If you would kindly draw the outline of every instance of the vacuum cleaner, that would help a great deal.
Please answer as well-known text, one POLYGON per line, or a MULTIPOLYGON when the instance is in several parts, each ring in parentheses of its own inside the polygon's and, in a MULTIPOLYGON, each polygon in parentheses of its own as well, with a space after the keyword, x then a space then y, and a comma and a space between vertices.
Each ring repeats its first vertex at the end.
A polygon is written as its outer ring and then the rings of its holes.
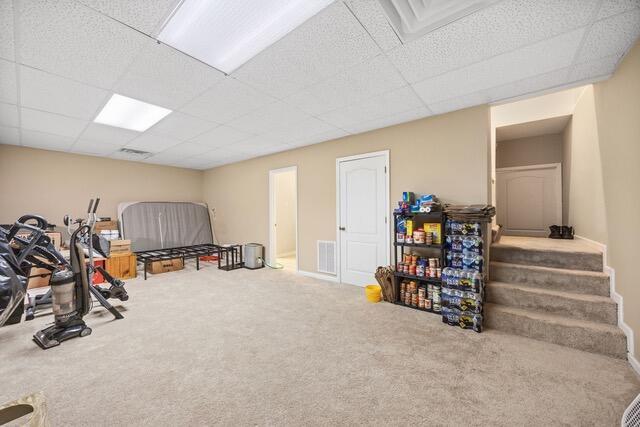
POLYGON ((54 273, 50 283, 52 294, 52 309, 55 319, 54 324, 34 334, 33 339, 41 348, 46 349, 59 345, 63 341, 76 337, 83 337, 91 334, 92 330, 86 324, 83 319, 90 309, 91 301, 88 276, 83 248, 79 241, 79 236, 91 232, 91 228, 85 225, 77 229, 72 235, 70 241, 70 268, 54 273))

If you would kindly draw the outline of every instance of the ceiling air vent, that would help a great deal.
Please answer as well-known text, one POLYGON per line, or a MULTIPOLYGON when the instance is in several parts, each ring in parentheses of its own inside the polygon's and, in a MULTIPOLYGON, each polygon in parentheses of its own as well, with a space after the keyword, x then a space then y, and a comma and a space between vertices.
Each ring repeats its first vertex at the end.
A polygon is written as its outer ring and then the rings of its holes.
POLYGON ((152 155, 154 153, 144 151, 127 148, 122 148, 118 152, 122 153, 127 156, 133 158, 146 158, 152 155))
POLYGON ((418 38, 434 30, 496 3, 499 0, 383 0, 379 0, 386 14, 389 21, 404 43, 418 38))

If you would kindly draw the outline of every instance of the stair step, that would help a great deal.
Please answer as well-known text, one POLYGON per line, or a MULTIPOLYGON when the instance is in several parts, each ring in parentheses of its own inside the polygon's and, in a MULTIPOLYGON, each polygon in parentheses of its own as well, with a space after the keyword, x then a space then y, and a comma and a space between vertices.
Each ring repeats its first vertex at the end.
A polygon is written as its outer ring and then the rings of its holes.
POLYGON ((490 262, 490 275, 491 279, 496 281, 530 286, 540 288, 559 291, 604 296, 610 296, 610 286, 609 277, 606 273, 599 272, 563 269, 498 262, 490 262))
POLYGON ((487 301, 493 303, 571 318, 609 324, 617 326, 617 304, 608 297, 573 293, 543 289, 492 281, 486 285, 487 301))
POLYGON ((594 353, 620 358, 626 358, 627 345, 625 335, 618 327, 606 324, 574 319, 512 307, 488 303, 485 306, 485 327, 491 328, 514 334, 594 353))
POLYGON ((517 246, 504 243, 492 244, 490 253, 491 261, 493 261, 525 265, 529 265, 576 270, 594 271, 603 272, 603 261, 602 254, 598 252, 590 252, 559 250, 517 246))

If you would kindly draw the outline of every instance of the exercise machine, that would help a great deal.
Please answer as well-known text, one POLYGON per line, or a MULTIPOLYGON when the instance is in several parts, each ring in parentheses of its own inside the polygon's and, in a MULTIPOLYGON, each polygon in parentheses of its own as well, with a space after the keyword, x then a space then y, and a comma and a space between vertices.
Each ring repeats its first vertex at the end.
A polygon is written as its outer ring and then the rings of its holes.
MULTIPOLYGON (((94 228, 97 218, 96 213, 100 199, 96 197, 95 202, 91 198, 87 213, 87 219, 79 219, 71 220, 70 215, 65 215, 63 221, 70 235, 73 235, 74 231, 85 225, 89 227, 89 231, 78 236, 80 244, 87 253, 89 258, 89 262, 87 266, 89 281, 91 285, 90 291, 100 303, 104 307, 112 313, 116 319, 123 319, 122 314, 118 311, 105 300, 112 298, 122 301, 127 301, 129 297, 124 286, 124 282, 112 276, 103 268, 95 265, 93 259, 94 251, 96 251, 105 257, 109 257, 109 245, 107 240, 94 233, 94 228), (93 285, 93 277, 94 273, 98 273, 102 275, 109 287, 97 285, 93 285)), ((52 304, 52 298, 53 288, 52 288, 44 294, 34 296, 29 298, 29 302, 25 310, 25 320, 33 320, 38 309, 52 304)), ((48 268, 46 265, 41 267, 48 268)))

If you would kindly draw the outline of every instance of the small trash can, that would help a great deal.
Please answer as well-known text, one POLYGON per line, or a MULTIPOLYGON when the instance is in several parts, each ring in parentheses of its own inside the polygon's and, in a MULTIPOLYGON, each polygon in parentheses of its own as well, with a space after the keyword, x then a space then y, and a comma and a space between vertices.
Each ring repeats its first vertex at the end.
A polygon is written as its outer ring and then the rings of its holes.
POLYGON ((244 247, 244 253, 245 259, 244 264, 245 268, 250 269, 258 269, 264 267, 263 261, 264 257, 264 246, 260 244, 256 243, 247 243, 244 247))

